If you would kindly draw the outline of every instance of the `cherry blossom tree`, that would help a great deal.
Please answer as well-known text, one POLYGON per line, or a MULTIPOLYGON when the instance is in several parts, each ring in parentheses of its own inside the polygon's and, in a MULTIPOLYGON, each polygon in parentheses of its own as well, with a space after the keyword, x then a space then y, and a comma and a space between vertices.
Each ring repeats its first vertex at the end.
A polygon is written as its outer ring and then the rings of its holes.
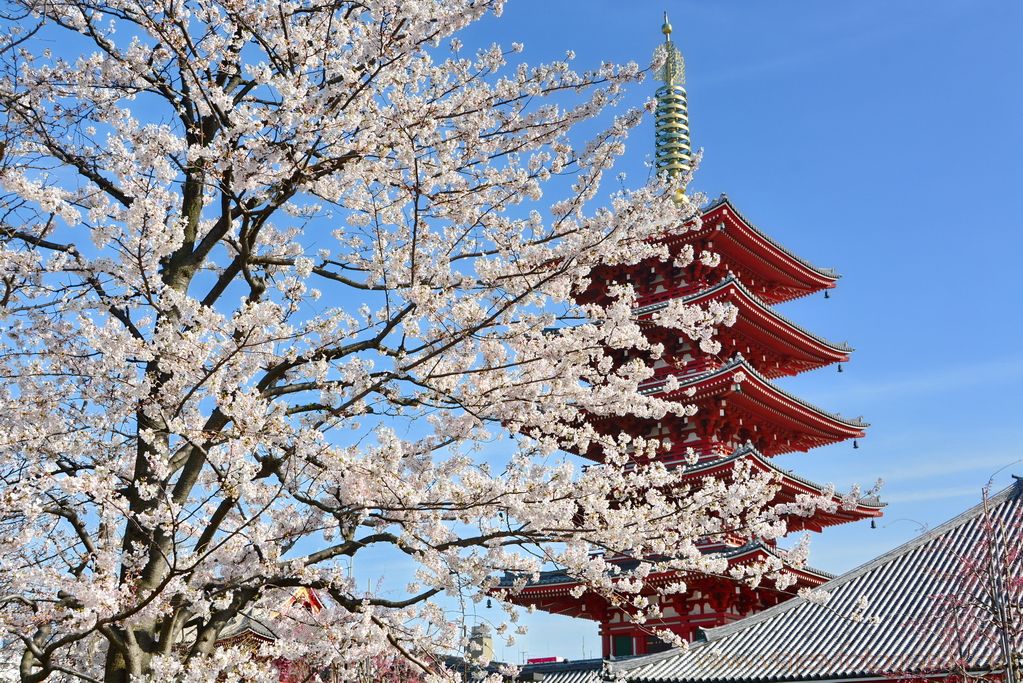
POLYGON ((1018 519, 1010 515, 1019 514, 1007 506, 997 511, 992 509, 991 497, 992 479, 982 488, 982 511, 970 545, 955 547, 948 543, 943 549, 946 556, 953 560, 933 574, 945 584, 930 597, 927 612, 912 627, 935 632, 944 648, 929 663, 933 668, 952 672, 952 679, 967 683, 978 680, 1017 683, 1020 679, 1020 666, 1023 655, 1023 557, 1018 542, 1018 519), (980 660, 993 670, 982 674, 976 670, 980 660))
MULTIPOLYGON (((722 560, 699 552, 699 540, 726 531, 773 539, 785 533, 784 511, 770 505, 774 484, 762 476, 693 485, 650 459, 660 442, 599 433, 590 426, 592 416, 691 414, 693 408, 637 391, 661 349, 645 340, 626 286, 606 306, 576 302, 594 266, 659 257, 685 264, 693 254, 670 254, 659 238, 695 221, 694 201, 678 195, 682 180, 659 177, 636 189, 600 190, 643 112, 621 109, 622 90, 648 72, 633 64, 576 71, 568 60, 535 66, 513 64, 519 44, 467 51, 456 36, 470 23, 501 10, 501 0, 285 0, 17 0, 4 5, 0 68, 0 312, 0 639, 19 647, 20 680, 274 680, 273 657, 306 658, 341 672, 357 661, 398 656, 436 678, 436 654, 464 649, 463 629, 444 612, 443 599, 485 600, 505 570, 529 577, 547 562, 643 605, 638 578, 658 567, 723 572, 722 560), (390 552, 417 569, 405 595, 366 590, 351 560, 371 552, 390 552), (267 615, 278 638, 255 658, 244 648, 216 646, 225 625, 245 614, 267 615), (315 589, 326 605, 316 613, 280 608, 298 586, 315 589), (633 572, 618 572, 591 548, 652 558, 633 572), (604 465, 582 471, 570 460, 598 443, 604 465), (611 361, 624 348, 635 361, 611 361)), ((672 306, 658 323, 713 348, 713 328, 729 322, 733 309, 672 306)))

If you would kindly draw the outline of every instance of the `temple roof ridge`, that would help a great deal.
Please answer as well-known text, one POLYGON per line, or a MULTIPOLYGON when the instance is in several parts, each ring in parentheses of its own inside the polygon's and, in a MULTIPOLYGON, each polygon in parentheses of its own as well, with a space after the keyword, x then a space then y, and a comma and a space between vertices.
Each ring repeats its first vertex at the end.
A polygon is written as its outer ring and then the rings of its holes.
MULTIPOLYGON (((731 285, 735 286, 756 305, 768 314, 818 342, 840 352, 851 352, 855 350, 846 342, 834 342, 810 331, 780 313, 757 296, 730 271, 728 275, 717 283, 698 292, 677 298, 684 303, 724 289, 731 285)), ((671 300, 647 305, 634 309, 634 314, 641 315, 654 312, 667 306, 671 300)))
POLYGON ((822 276, 837 280, 842 276, 833 268, 820 267, 800 256, 776 240, 759 228, 738 210, 726 194, 722 193, 719 197, 709 202, 706 206, 701 208, 701 214, 705 215, 722 206, 726 206, 734 212, 736 216, 752 230, 773 246, 802 265, 822 276))
POLYGON ((986 620, 963 618, 952 639, 933 628, 904 628, 946 618, 948 607, 941 602, 941 596, 954 595, 967 599, 987 600, 984 574, 969 569, 974 558, 958 550, 983 547, 991 524, 999 525, 1009 537, 1018 534, 1023 522, 1023 481, 1017 480, 1005 489, 938 526, 820 586, 820 590, 832 596, 824 606, 800 596, 730 624, 701 630, 701 638, 687 648, 640 656, 613 665, 617 673, 627 674, 626 681, 686 681, 722 683, 746 681, 838 681, 927 677, 946 673, 945 658, 968 672, 1001 672, 1005 660, 986 620), (867 607, 859 610, 859 619, 851 620, 847 614, 865 599, 867 607), (899 594, 900 600, 894 603, 882 598, 899 594), (893 627, 904 637, 892 638, 893 627))

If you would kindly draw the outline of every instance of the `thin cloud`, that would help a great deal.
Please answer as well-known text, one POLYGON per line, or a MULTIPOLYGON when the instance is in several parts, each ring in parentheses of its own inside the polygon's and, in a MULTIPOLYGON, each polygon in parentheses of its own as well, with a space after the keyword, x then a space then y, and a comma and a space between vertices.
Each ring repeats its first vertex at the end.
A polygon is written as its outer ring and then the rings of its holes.
POLYGON ((922 479, 972 472, 980 473, 987 477, 993 476, 998 471, 1023 461, 1023 449, 1014 453, 977 456, 968 453, 946 454, 947 460, 935 456, 933 452, 926 453, 927 460, 922 462, 908 462, 900 463, 904 467, 879 474, 886 483, 909 481, 917 482, 922 479))
POLYGON ((974 497, 979 503, 983 486, 973 485, 909 491, 901 493, 888 494, 883 497, 888 504, 898 504, 912 502, 932 501, 966 497, 974 497))
MULTIPOLYGON (((887 21, 877 22, 875 13, 857 10, 851 14, 843 14, 837 21, 821 23, 815 27, 817 36, 823 36, 822 40, 812 45, 803 44, 801 48, 769 59, 760 59, 755 62, 730 69, 708 69, 700 80, 700 84, 705 87, 731 84, 733 82, 761 78, 767 73, 791 72, 807 65, 819 64, 823 60, 836 58, 841 51, 863 51, 878 43, 895 42, 901 40, 905 35, 923 30, 919 23, 913 24, 887 21), (859 25, 859 29, 850 30, 850 25, 859 25)), ((930 22, 944 25, 972 12, 970 4, 941 7, 931 7, 930 22)), ((714 10, 719 12, 719 7, 715 3, 714 10)))
POLYGON ((937 393, 947 393, 952 390, 985 384, 990 385, 997 385, 1016 381, 1023 378, 1023 357, 988 361, 967 365, 949 367, 935 371, 928 368, 915 375, 884 381, 861 382, 841 389, 823 393, 820 397, 823 401, 829 398, 880 399, 902 398, 937 393))

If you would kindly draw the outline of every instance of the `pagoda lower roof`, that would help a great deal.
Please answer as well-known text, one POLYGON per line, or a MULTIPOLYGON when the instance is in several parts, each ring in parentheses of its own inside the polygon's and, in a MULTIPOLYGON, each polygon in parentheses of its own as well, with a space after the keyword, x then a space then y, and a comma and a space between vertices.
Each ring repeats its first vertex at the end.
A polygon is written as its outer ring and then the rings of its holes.
MULTIPOLYGON (((685 304, 697 305, 713 301, 732 302, 738 309, 738 316, 733 327, 723 327, 718 330, 718 337, 731 341, 733 349, 740 343, 755 343, 786 360, 786 365, 773 368, 761 367, 761 373, 772 378, 785 374, 790 374, 848 360, 852 348, 846 343, 832 342, 809 331, 781 315, 741 283, 732 273, 724 279, 710 287, 677 299, 685 304)), ((635 313, 641 320, 648 319, 656 326, 657 313, 670 305, 665 301, 635 309, 635 313)))
MULTIPOLYGON (((798 567, 787 562, 785 553, 760 541, 754 541, 741 546, 729 547, 708 547, 704 552, 708 554, 712 553, 727 560, 730 567, 762 560, 770 556, 781 560, 784 572, 796 575, 801 584, 815 587, 835 577, 830 573, 806 566, 798 567)), ((513 602, 518 602, 527 595, 537 595, 541 592, 548 596, 567 595, 575 587, 583 583, 580 579, 573 577, 564 569, 540 572, 535 581, 530 581, 519 593, 506 597, 513 602)), ((652 586, 671 583, 682 577, 694 577, 711 576, 698 571, 666 570, 649 574, 644 580, 645 585, 652 586)), ((627 572, 638 567, 641 561, 636 559, 608 560, 627 572)), ((510 588, 519 576, 507 571, 497 586, 497 590, 510 588)), ((729 576, 713 576, 722 580, 733 581, 729 576)))
POLYGON ((764 233, 742 215, 726 196, 724 194, 701 211, 702 225, 699 229, 683 233, 674 239, 684 242, 692 242, 711 237, 713 244, 710 250, 721 255, 723 265, 733 270, 745 269, 760 283, 768 282, 772 283, 762 297, 771 303, 789 300, 834 287, 840 276, 832 269, 818 267, 797 255, 764 233))

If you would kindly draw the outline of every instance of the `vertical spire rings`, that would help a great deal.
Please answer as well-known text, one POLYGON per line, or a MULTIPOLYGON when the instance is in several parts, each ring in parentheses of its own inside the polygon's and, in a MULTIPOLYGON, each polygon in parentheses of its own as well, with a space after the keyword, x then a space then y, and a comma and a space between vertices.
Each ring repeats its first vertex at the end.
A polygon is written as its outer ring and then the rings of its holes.
POLYGON ((682 55, 671 39, 672 28, 665 13, 662 31, 666 41, 658 47, 655 56, 659 58, 663 55, 663 63, 657 73, 657 78, 665 84, 656 91, 655 128, 655 165, 658 172, 664 172, 674 177, 688 172, 691 167, 691 146, 688 122, 687 98, 685 88, 685 64, 682 55))

